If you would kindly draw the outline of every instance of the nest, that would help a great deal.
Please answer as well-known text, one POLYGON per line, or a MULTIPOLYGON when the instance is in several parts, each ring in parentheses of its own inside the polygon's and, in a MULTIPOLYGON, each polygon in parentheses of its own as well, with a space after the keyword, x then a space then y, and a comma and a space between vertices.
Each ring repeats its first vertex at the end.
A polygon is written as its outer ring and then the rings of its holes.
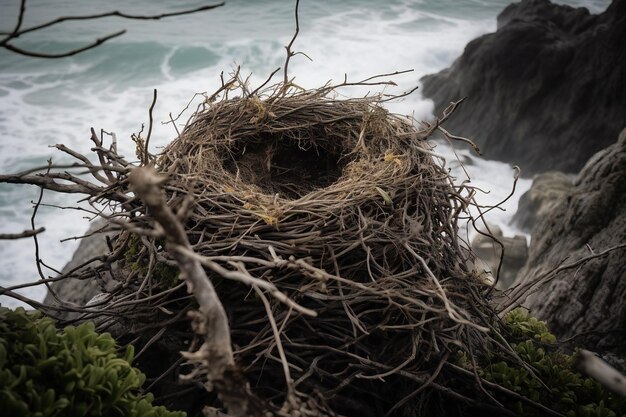
MULTIPOLYGON (((52 280, 40 275, 45 283, 73 278, 99 283, 104 291, 84 306, 64 302, 52 291, 59 304, 30 303, 53 317, 73 312, 72 320, 95 319, 99 331, 110 331, 122 343, 133 343, 138 350, 135 363, 148 375, 148 388, 162 404, 197 415, 205 405, 215 417, 222 405, 236 405, 239 399, 251 400, 257 416, 450 416, 496 410, 496 416, 508 413, 486 389, 475 400, 467 387, 489 383, 475 375, 477 359, 491 361, 490 351, 515 360, 532 374, 499 333, 499 320, 489 303, 490 288, 471 269, 472 255, 460 241, 458 226, 472 200, 472 189, 455 185, 426 140, 437 129, 452 138, 441 126, 456 104, 435 123, 416 128, 411 119, 389 113, 382 105, 390 98, 379 95, 339 100, 337 88, 356 84, 352 82, 305 91, 287 82, 286 70, 284 83, 251 92, 237 74, 213 95, 206 97, 174 141, 157 158, 147 152, 151 129, 146 137, 134 135, 141 165, 152 165, 167 179, 132 189, 133 175, 152 172, 128 162, 118 154, 114 135, 108 150, 92 128, 92 138, 99 165, 61 144, 56 147, 81 161, 71 167, 89 170, 99 185, 64 170, 32 176, 27 172, 6 180, 37 185, 55 191, 87 194, 94 213, 109 220, 101 231, 118 231, 108 242, 112 253, 92 259, 52 280), (209 278, 228 319, 228 324, 220 327, 229 365, 213 379, 210 346, 210 320, 200 320, 207 304, 197 287, 185 289, 186 284, 206 285, 205 272, 194 262, 195 279, 188 279, 190 259, 202 263, 209 278), (218 395, 209 394, 200 386, 218 381, 218 395), (149 201, 142 193, 155 188, 156 201, 149 201), (189 331, 188 313, 192 313, 195 334, 189 331), (188 385, 180 384, 178 374, 184 374, 188 385), (179 353, 189 349, 186 364, 179 353)), ((493 383, 489 388, 520 401, 520 396, 493 383)), ((14 287, 2 291, 23 300, 14 287)), ((371 81, 374 77, 356 85, 385 84, 371 81)))
MULTIPOLYGON (((330 88, 288 94, 252 95, 205 102, 179 136, 160 154, 156 167, 170 178, 165 186, 171 207, 185 206, 191 195, 192 207, 184 211, 186 231, 194 251, 234 272, 241 272, 274 285, 292 304, 210 271, 210 276, 228 315, 235 359, 255 395, 286 415, 297 409, 302 415, 397 416, 437 415, 446 400, 460 395, 442 385, 451 376, 444 365, 453 362, 459 352, 470 353, 489 342, 488 327, 496 320, 486 303, 485 286, 467 267, 468 251, 458 244, 457 219, 469 203, 452 184, 447 172, 435 159, 427 138, 433 127, 417 130, 410 120, 385 111, 380 96, 340 100, 332 97, 330 88), (315 318, 301 311, 316 311, 315 318)), ((151 245, 150 249, 167 262, 168 257, 159 245, 151 245)))

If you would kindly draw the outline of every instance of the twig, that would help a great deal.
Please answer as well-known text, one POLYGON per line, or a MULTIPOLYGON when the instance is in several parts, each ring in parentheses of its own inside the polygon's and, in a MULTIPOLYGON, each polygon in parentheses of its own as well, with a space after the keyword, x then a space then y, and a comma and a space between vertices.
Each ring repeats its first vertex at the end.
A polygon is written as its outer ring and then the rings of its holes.
POLYGON ((41 227, 33 230, 26 230, 20 233, 12 234, 0 234, 0 240, 12 240, 19 239, 27 237, 31 237, 44 231, 45 231, 45 227, 41 227))
POLYGON ((14 46, 6 42, 2 47, 8 50, 21 55, 30 57, 52 59, 63 58, 73 56, 91 49, 93 49, 101 45, 107 41, 123 35, 127 30, 122 30, 97 39, 93 42, 84 46, 67 52, 54 54, 31 51, 14 46))
MULTIPOLYGON (((38 273, 41 279, 45 280, 46 278, 43 273, 41 266, 42 262, 39 253, 39 247, 38 238, 36 233, 32 235, 35 247, 35 260, 38 273)), ((45 188, 41 186, 38 199, 33 209, 33 212, 30 220, 32 230, 36 230, 35 225, 35 219, 40 205, 42 200, 45 188)), ((46 174, 49 174, 50 168, 52 165, 52 161, 50 158, 48 161, 49 168, 46 174)), ((48 284, 45 285, 50 288, 48 284)))
MULTIPOLYGON (((542 404, 540 404, 514 391, 508 389, 498 384, 479 377, 481 383, 490 388, 499 391, 508 396, 518 401, 523 402, 547 415, 558 417, 564 417, 564 415, 549 408, 542 404)), ((477 376, 470 371, 452 363, 448 362, 446 365, 455 371, 471 378, 476 378, 477 376)))
POLYGON ((153 94, 153 99, 151 105, 149 109, 149 126, 147 135, 144 146, 143 164, 146 165, 149 163, 150 154, 148 149, 153 127, 153 110, 155 106, 157 99, 157 89, 154 89, 153 94))
POLYGON ((84 194, 92 196, 98 195, 102 193, 112 200, 123 203, 127 201, 129 197, 121 193, 112 191, 108 192, 103 188, 81 180, 69 174, 65 173, 63 174, 58 174, 54 177, 50 175, 45 175, 23 176, 14 174, 4 175, 0 175, 0 183, 27 184, 36 185, 49 190, 64 193, 73 193, 84 194), (73 181, 75 184, 64 184, 55 181, 55 178, 67 181, 73 181))
MULTIPOLYGON (((296 303, 276 288, 272 283, 253 277, 248 273, 241 270, 235 271, 226 269, 213 260, 220 257, 204 257, 196 253, 190 248, 180 245, 172 247, 172 249, 190 258, 194 259, 206 267, 220 275, 221 277, 241 282, 252 287, 256 287, 268 291, 273 297, 297 311, 305 315, 312 317, 316 317, 317 313, 313 310, 303 307, 296 303)), ((236 261, 236 257, 226 257, 236 261)), ((287 264, 284 260, 283 266, 287 264)))
POLYGON ((291 49, 299 33, 300 28, 299 25, 299 17, 298 13, 299 5, 299 0, 296 0, 295 13, 295 22, 296 26, 294 35, 289 43, 285 48, 287 53, 287 55, 284 66, 284 77, 282 89, 283 93, 284 93, 288 90, 290 82, 288 76, 288 68, 290 60, 295 54, 291 49))
POLYGON ((122 30, 104 36, 85 46, 61 53, 55 54, 42 53, 28 50, 17 47, 8 42, 28 33, 44 29, 68 21, 85 21, 99 19, 109 17, 118 17, 129 20, 158 20, 165 18, 196 13, 216 8, 224 5, 224 2, 174 12, 151 15, 141 15, 125 13, 120 11, 114 11, 88 15, 60 17, 41 24, 22 29, 22 26, 26 8, 26 0, 21 0, 20 10, 15 28, 10 32, 4 32, 0 34, 5 36, 0 42, 0 47, 25 56, 51 59, 67 57, 92 49, 112 39, 120 36, 127 32, 122 30))
POLYGON ((289 367, 281 339, 281 335, 279 331, 268 300, 264 293, 258 288, 254 286, 254 290, 261 299, 265 308, 267 316, 270 322, 279 354, 283 368, 287 390, 287 402, 295 400, 294 395, 293 380, 290 373, 289 367))
POLYGON ((535 279, 525 284, 521 284, 514 288, 513 292, 509 295, 509 300, 499 314, 503 315, 515 308, 525 300, 529 296, 536 291, 542 286, 548 283, 557 277, 560 272, 578 267, 594 259, 606 256, 614 251, 626 248, 626 243, 622 243, 609 248, 601 252, 596 253, 567 264, 562 263, 557 267, 540 275, 535 279))
POLYGON ((575 357, 575 367, 579 369, 582 373, 587 375, 594 379, 612 391, 622 396, 626 397, 626 376, 621 373, 602 359, 596 356, 594 353, 584 349, 581 349, 575 357))

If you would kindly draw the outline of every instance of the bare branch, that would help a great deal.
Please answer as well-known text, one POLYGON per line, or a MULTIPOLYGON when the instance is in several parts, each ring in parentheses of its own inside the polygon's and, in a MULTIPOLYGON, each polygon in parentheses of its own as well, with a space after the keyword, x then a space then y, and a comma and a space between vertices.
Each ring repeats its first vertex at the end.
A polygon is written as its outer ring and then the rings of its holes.
POLYGON ((4 42, 10 38, 12 34, 19 33, 22 25, 25 12, 26 4, 26 0, 21 0, 20 9, 18 16, 18 18, 16 23, 16 27, 14 29, 10 34, 6 34, 2 33, 2 35, 8 35, 6 40, 4 40, 0 41, 0 45, 4 44, 4 42))
POLYGON ((148 149, 152 131, 153 127, 153 111, 156 104, 157 98, 157 89, 154 89, 153 94, 153 98, 152 103, 149 109, 149 127, 145 143, 144 153, 143 157, 143 161, 144 165, 149 163, 150 154, 148 149))
POLYGON ((575 367, 579 369, 583 373, 594 379, 612 391, 622 396, 626 396, 626 376, 622 374, 606 362, 597 356, 592 352, 582 349, 576 357, 575 367))
POLYGON ((288 67, 290 59, 295 55, 291 48, 297 37, 299 33, 300 28, 299 27, 299 18, 298 14, 299 4, 299 0, 296 0, 295 13, 295 19, 296 27, 295 32, 289 44, 285 47, 287 54, 284 67, 283 93, 287 91, 289 85, 288 72, 288 67))
MULTIPOLYGON (((193 293, 200 307, 200 312, 193 313, 194 331, 204 338, 204 343, 197 352, 185 352, 183 356, 200 366, 199 370, 207 375, 208 381, 207 390, 211 391, 213 384, 221 385, 228 378, 227 374, 235 365, 231 344, 230 331, 226 312, 200 262, 177 251, 170 251, 181 271, 181 276, 186 280, 189 291, 193 293)), ((184 229, 174 212, 167 206, 164 194, 160 187, 165 181, 164 177, 159 177, 152 167, 142 167, 134 169, 128 177, 133 189, 146 205, 151 214, 163 229, 169 243, 190 249, 191 247, 184 229)), ((232 417, 242 417, 250 415, 248 408, 246 386, 235 386, 241 395, 232 396, 232 392, 222 398, 232 417)), ((225 385, 235 388, 226 381, 225 385)))
MULTIPOLYGON (((165 18, 184 15, 191 14, 213 9, 225 5, 224 1, 216 4, 200 6, 196 8, 183 10, 174 12, 151 15, 140 15, 127 13, 119 11, 113 11, 90 15, 68 16, 60 17, 51 21, 22 30, 13 31, 11 34, 5 33, 0 33, 2 35, 12 35, 18 33, 16 37, 31 32, 43 29, 67 21, 77 21, 94 20, 109 17, 118 17, 130 20, 158 20, 165 18)), ((26 0, 22 0, 23 8, 26 0)))
MULTIPOLYGON (((94 196, 106 191, 105 189, 78 179, 70 174, 64 173, 57 173, 55 176, 60 179, 76 182, 72 184, 63 184, 55 181, 55 179, 52 175, 28 175, 24 176, 12 174, 6 175, 0 175, 0 183, 27 184, 40 186, 49 190, 65 193, 73 193, 84 194, 94 196)), ((129 197, 119 192, 109 192, 105 194, 112 200, 123 203, 127 201, 129 197)))
POLYGON ((165 18, 196 13, 216 8, 224 5, 224 2, 174 12, 151 15, 141 15, 125 13, 120 11, 113 11, 89 15, 60 17, 42 24, 36 25, 25 29, 21 29, 23 23, 26 7, 26 0, 22 0, 16 25, 12 32, 5 32, 0 34, 6 37, 0 41, 0 47, 1 47, 18 54, 30 57, 53 59, 67 57, 75 55, 97 47, 107 41, 120 36, 127 32, 125 29, 109 34, 97 39, 93 42, 81 47, 65 52, 54 54, 33 51, 20 48, 11 44, 11 41, 25 34, 41 30, 68 21, 85 21, 99 19, 109 17, 118 17, 130 20, 158 20, 165 18))
POLYGON ((45 231, 45 227, 41 227, 33 230, 26 230, 20 233, 14 234, 0 234, 0 240, 11 240, 20 239, 22 238, 31 237, 44 231, 45 231))
POLYGON ((109 40, 121 36, 127 31, 125 29, 120 31, 116 32, 98 39, 92 43, 85 46, 62 53, 56 54, 49 54, 26 50, 14 46, 8 43, 5 43, 1 46, 6 49, 21 55, 38 58, 46 58, 51 59, 69 57, 91 49, 95 48, 109 40))

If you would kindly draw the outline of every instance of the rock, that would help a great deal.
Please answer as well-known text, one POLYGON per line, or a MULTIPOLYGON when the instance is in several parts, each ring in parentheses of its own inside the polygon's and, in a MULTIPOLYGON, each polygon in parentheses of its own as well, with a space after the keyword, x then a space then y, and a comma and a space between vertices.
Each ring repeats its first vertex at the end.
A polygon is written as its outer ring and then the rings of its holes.
POLYGON ((567 194, 535 228, 530 247, 529 259, 519 275, 516 284, 526 284, 562 265, 576 264, 575 267, 564 269, 557 273, 525 301, 535 315, 547 321, 552 331, 560 338, 569 338, 577 335, 576 343, 592 351, 609 352, 626 358, 626 338, 623 333, 626 328, 626 244, 626 128, 619 136, 618 142, 591 158, 575 180, 574 185, 567 194), (607 251, 612 248, 608 253, 582 263, 575 264, 584 258, 607 251))
POLYGON ((572 180, 570 176, 558 171, 550 171, 535 175, 532 185, 528 191, 521 196, 518 204, 518 208, 512 220, 513 224, 523 231, 530 233, 538 221, 548 215, 553 209, 558 202, 572 187, 572 180))
MULTIPOLYGON (((509 288, 514 281, 520 269, 524 266, 528 256, 528 249, 526 237, 521 235, 517 235, 513 237, 504 237, 502 231, 496 226, 489 226, 491 233, 504 245, 504 255, 497 287, 502 290, 509 288)), ((479 234, 472 240, 471 245, 472 250, 479 259, 476 266, 479 270, 482 269, 495 278, 500 260, 502 250, 500 246, 490 238, 479 234)))
MULTIPOLYGON (((92 279, 86 280, 81 280, 74 278, 62 279, 51 284, 52 290, 58 295, 61 300, 81 306, 84 306, 99 293, 112 289, 110 288, 115 282, 108 276, 103 276, 100 282, 92 279)), ((106 240, 106 236, 110 236, 114 233, 111 232, 107 233, 98 233, 81 239, 80 243, 71 260, 65 266, 60 273, 64 274, 72 270, 95 257, 108 254, 109 250, 106 240)), ((104 221, 99 220, 94 222, 86 233, 87 235, 103 228, 105 224, 104 221)), ((49 291, 44 300, 44 304, 51 305, 58 305, 59 303, 49 291)), ((71 315, 57 313, 56 316, 60 318, 67 318, 71 315)), ((100 261, 96 261, 84 267, 85 268, 94 267, 100 261)))
POLYGON ((451 133, 473 138, 488 158, 519 164, 524 175, 550 170, 576 173, 594 153, 610 145, 626 122, 626 47, 626 0, 615 0, 601 15, 592 15, 585 9, 553 4, 546 0, 524 0, 509 6, 499 15, 497 32, 485 35, 470 42, 450 68, 422 78, 424 96, 433 99, 438 114, 452 101, 468 97, 446 124, 451 133))

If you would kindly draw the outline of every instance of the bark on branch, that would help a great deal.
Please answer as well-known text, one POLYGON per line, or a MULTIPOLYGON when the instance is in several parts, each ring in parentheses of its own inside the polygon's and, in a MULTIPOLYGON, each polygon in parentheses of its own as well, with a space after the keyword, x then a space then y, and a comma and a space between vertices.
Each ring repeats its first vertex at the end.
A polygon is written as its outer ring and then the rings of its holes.
POLYGON ((576 367, 583 373, 594 379, 610 390, 622 396, 626 397, 626 377, 606 362, 597 356, 592 352, 583 349, 578 354, 576 358, 576 367))
POLYGON ((0 240, 12 240, 24 238, 29 237, 31 237, 44 231, 45 231, 45 227, 41 227, 33 230, 26 230, 20 233, 12 234, 0 234, 0 240))
MULTIPOLYGON (((234 417, 242 417, 256 415, 251 409, 247 387, 236 369, 231 345, 230 330, 225 310, 201 264, 197 259, 187 256, 181 251, 169 250, 170 255, 175 259, 181 272, 181 277, 186 280, 189 291, 193 293, 200 307, 199 311, 192 314, 194 331, 204 338, 204 343, 198 351, 182 353, 185 358, 198 365, 195 375, 204 371, 208 380, 207 390, 212 391, 214 385, 230 415, 234 417)), ((160 187, 166 180, 158 175, 152 167, 141 167, 133 170, 128 177, 134 193, 144 201, 149 213, 158 223, 163 230, 169 245, 181 246, 189 250, 192 250, 185 230, 175 214, 166 203, 165 196, 160 187)))
POLYGON ((71 16, 63 16, 38 25, 26 28, 22 28, 23 23, 26 10, 26 0, 21 0, 20 4, 20 8, 15 28, 10 32, 0 32, 0 44, 0 48, 4 48, 12 52, 25 56, 51 59, 69 57, 94 48, 110 40, 120 36, 126 33, 125 29, 103 36, 81 47, 73 49, 60 53, 51 54, 29 50, 17 47, 10 43, 12 41, 28 33, 38 31, 64 22, 73 21, 87 21, 111 17, 117 17, 129 20, 158 20, 171 17, 192 14, 213 9, 224 5, 224 2, 166 13, 147 15, 131 14, 115 10, 113 11, 89 15, 71 16))

